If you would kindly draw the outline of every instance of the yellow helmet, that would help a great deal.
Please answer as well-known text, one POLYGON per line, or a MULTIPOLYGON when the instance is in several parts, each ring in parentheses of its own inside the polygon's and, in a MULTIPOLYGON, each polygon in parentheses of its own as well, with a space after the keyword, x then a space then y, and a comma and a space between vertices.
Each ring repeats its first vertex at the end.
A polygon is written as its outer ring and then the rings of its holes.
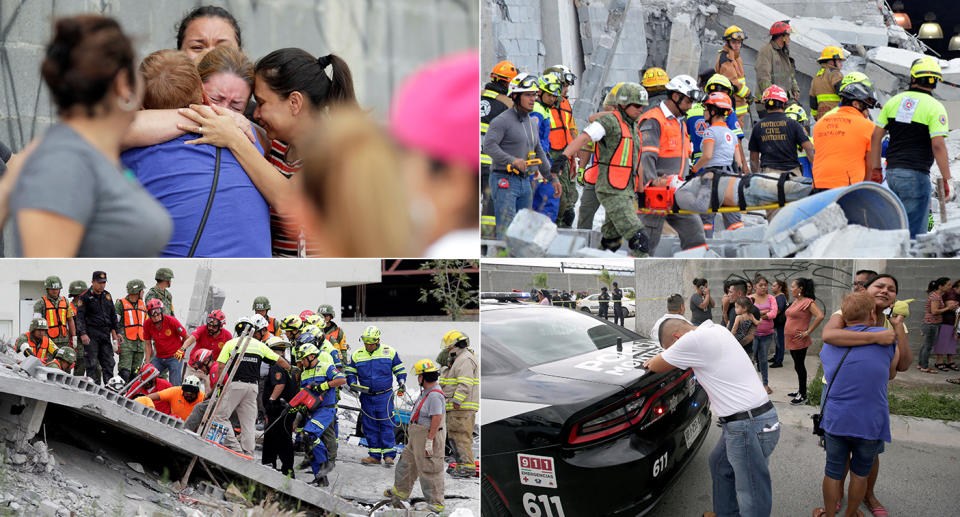
POLYGON ((823 62, 836 59, 839 60, 845 60, 845 55, 843 49, 837 46, 828 46, 823 49, 821 54, 819 58, 818 57, 818 62, 823 62))
POLYGON ((742 41, 746 39, 746 36, 743 30, 739 26, 733 25, 726 29, 723 35, 723 40, 735 40, 742 41))
POLYGON ((444 349, 455 345, 465 340, 467 346, 469 346, 469 337, 464 334, 458 330, 449 330, 442 338, 442 344, 444 349))
POLYGON ((664 87, 670 82, 667 73, 662 68, 656 67, 651 67, 644 72, 642 80, 642 86, 646 88, 657 87, 664 87))
POLYGON ((722 87, 726 94, 731 94, 734 92, 733 85, 727 77, 721 74, 715 73, 707 81, 704 88, 707 93, 717 91, 722 87))
POLYGON ((415 363, 414 367, 414 371, 415 375, 420 375, 427 372, 439 372, 437 365, 432 360, 428 359, 421 359, 415 363))
POLYGON ((929 56, 924 56, 915 60, 911 67, 910 74, 912 78, 931 77, 937 80, 942 80, 942 70, 937 60, 929 56))
POLYGON ((621 86, 625 84, 624 82, 620 82, 615 85, 609 89, 604 98, 603 103, 603 107, 612 106, 616 106, 616 102, 617 92, 621 86))
POLYGON ((805 126, 808 124, 808 118, 805 111, 800 104, 796 103, 792 103, 785 108, 785 115, 790 118, 805 126))

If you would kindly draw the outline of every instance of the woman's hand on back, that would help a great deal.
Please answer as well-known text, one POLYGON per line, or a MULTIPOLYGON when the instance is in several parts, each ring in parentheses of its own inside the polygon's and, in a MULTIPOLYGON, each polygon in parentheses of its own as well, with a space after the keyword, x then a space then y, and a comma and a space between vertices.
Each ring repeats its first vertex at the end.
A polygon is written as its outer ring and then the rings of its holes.
POLYGON ((188 144, 209 144, 219 147, 229 148, 233 145, 237 145, 239 139, 247 139, 255 142, 251 125, 243 116, 228 109, 217 106, 195 105, 178 110, 180 114, 197 124, 177 124, 178 129, 200 134, 200 138, 184 142, 188 144), (241 117, 242 122, 236 118, 241 117), (237 125, 242 124, 245 128, 237 125))

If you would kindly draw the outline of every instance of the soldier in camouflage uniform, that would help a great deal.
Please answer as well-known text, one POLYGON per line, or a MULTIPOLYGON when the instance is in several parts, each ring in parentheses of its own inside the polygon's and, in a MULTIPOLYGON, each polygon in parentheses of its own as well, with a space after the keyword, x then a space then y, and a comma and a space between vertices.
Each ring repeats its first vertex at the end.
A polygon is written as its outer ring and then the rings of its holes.
POLYGON ((267 328, 269 335, 283 337, 280 331, 280 326, 276 319, 268 315, 268 311, 272 308, 268 298, 264 296, 257 296, 254 300, 252 308, 256 314, 263 316, 267 320, 268 324, 267 328))
POLYGON ((47 321, 41 317, 32 318, 28 332, 19 336, 15 343, 17 351, 26 356, 32 355, 36 357, 45 364, 53 361, 58 348, 47 335, 48 328, 47 321))
POLYGON ((44 280, 45 295, 35 302, 33 309, 34 313, 45 319, 48 327, 48 335, 57 347, 72 347, 76 333, 74 321, 75 312, 73 307, 66 298, 60 296, 62 285, 60 278, 56 276, 49 276, 44 280))
POLYGON ((333 306, 328 304, 323 304, 318 307, 317 312, 323 317, 324 321, 322 328, 325 337, 340 353, 342 363, 347 363, 349 359, 349 345, 347 345, 344 332, 333 320, 336 316, 333 306))
POLYGON ((152 299, 158 299, 163 303, 162 314, 175 317, 172 299, 172 293, 169 289, 174 275, 170 268, 159 268, 155 275, 156 285, 150 288, 144 300, 144 304, 152 299))
POLYGON ((143 333, 143 327, 146 317, 145 303, 142 298, 145 285, 142 280, 136 279, 129 281, 126 286, 127 294, 125 298, 117 300, 115 308, 123 330, 121 334, 121 343, 119 353, 118 374, 125 382, 129 382, 133 375, 138 372, 143 363, 145 344, 143 333))
MULTIPOLYGON (((77 280, 70 283, 69 290, 71 312, 75 317, 76 313, 76 303, 78 296, 87 290, 88 286, 83 280, 77 280)), ((75 345, 76 356, 79 360, 75 362, 74 368, 72 374, 78 376, 85 376, 84 346, 79 339, 74 339, 75 345)))
POLYGON ((621 245, 621 239, 625 239, 633 255, 642 256, 648 252, 648 240, 637 213, 636 190, 641 190, 637 184, 641 175, 640 158, 641 140, 638 133, 638 119, 643 109, 648 103, 646 90, 640 84, 629 82, 623 84, 616 92, 616 110, 604 114, 586 127, 583 133, 567 146, 563 153, 568 158, 581 149, 586 142, 593 141, 598 144, 599 168, 595 194, 607 213, 602 228, 601 248, 616 251, 621 245))

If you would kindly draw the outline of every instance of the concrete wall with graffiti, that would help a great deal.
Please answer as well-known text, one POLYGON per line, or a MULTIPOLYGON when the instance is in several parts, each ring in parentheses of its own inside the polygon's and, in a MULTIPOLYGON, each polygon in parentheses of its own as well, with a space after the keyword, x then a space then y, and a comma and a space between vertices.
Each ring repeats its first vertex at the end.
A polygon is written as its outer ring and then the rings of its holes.
POLYGON ((386 113, 392 93, 401 80, 420 64, 446 53, 478 46, 479 6, 475 0, 436 0, 428 2, 417 0, 177 0, 148 1, 139 0, 3 0, 0 4, 0 141, 15 151, 56 122, 56 114, 39 72, 45 46, 51 35, 52 19, 84 12, 100 13, 117 18, 125 30, 133 39, 140 58, 156 50, 175 47, 177 22, 187 13, 200 4, 221 5, 233 13, 241 26, 243 47, 251 59, 255 60, 278 48, 300 47, 315 55, 335 53, 344 58, 351 67, 360 103, 382 118, 386 113))

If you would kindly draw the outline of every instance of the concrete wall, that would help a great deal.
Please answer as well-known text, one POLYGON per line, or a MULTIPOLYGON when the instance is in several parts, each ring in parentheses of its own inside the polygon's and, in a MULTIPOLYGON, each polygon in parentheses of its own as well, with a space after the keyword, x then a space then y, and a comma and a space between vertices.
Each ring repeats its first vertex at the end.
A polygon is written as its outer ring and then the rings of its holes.
POLYGON ((253 297, 263 295, 270 299, 272 307, 270 315, 278 318, 307 309, 315 310, 320 303, 328 303, 339 309, 341 305, 339 286, 381 282, 380 261, 375 259, 335 260, 307 260, 285 261, 281 270, 273 260, 224 260, 208 261, 188 259, 172 260, 149 259, 141 260, 96 260, 92 259, 48 260, 4 259, 0 274, 0 321, 0 337, 25 331, 30 322, 20 320, 20 300, 37 299, 43 295, 42 282, 48 275, 58 275, 64 284, 63 295, 70 282, 80 279, 89 284, 93 270, 103 270, 108 274, 107 289, 115 298, 126 296, 126 282, 135 278, 143 280, 148 289, 155 284, 153 279, 157 267, 170 267, 175 275, 171 287, 176 315, 182 321, 186 318, 198 270, 203 264, 212 265, 211 284, 225 290, 226 296, 223 308, 230 328, 238 317, 252 314, 253 297))
POLYGON ((127 33, 134 38, 138 56, 175 45, 175 27, 183 15, 201 4, 222 5, 232 12, 241 25, 243 45, 250 58, 255 60, 278 48, 300 47, 314 54, 337 53, 350 64, 360 103, 380 115, 385 114, 393 91, 401 79, 422 63, 445 53, 477 46, 479 10, 476 0, 271 0, 267 2, 256 0, 166 0, 160 1, 132 0, 4 0, 0 5, 0 140, 16 150, 55 121, 55 114, 39 72, 45 45, 51 36, 52 18, 84 12, 102 13, 117 18, 127 33))
MULTIPOLYGON (((554 289, 573 291, 586 291, 591 294, 597 293, 603 284, 593 274, 567 273, 561 273, 558 267, 520 266, 497 264, 483 264, 481 268, 480 279, 481 292, 502 291, 510 292, 513 288, 528 292, 532 287, 532 279, 535 274, 546 273, 549 288, 554 289)), ((634 282, 631 275, 626 273, 614 272, 617 281, 621 287, 631 287, 634 282)))
POLYGON ((861 21, 866 24, 882 25, 883 19, 881 12, 877 7, 877 2, 868 0, 764 0, 764 3, 792 17, 803 17, 814 16, 822 18, 831 18, 835 17, 854 22, 861 21))

